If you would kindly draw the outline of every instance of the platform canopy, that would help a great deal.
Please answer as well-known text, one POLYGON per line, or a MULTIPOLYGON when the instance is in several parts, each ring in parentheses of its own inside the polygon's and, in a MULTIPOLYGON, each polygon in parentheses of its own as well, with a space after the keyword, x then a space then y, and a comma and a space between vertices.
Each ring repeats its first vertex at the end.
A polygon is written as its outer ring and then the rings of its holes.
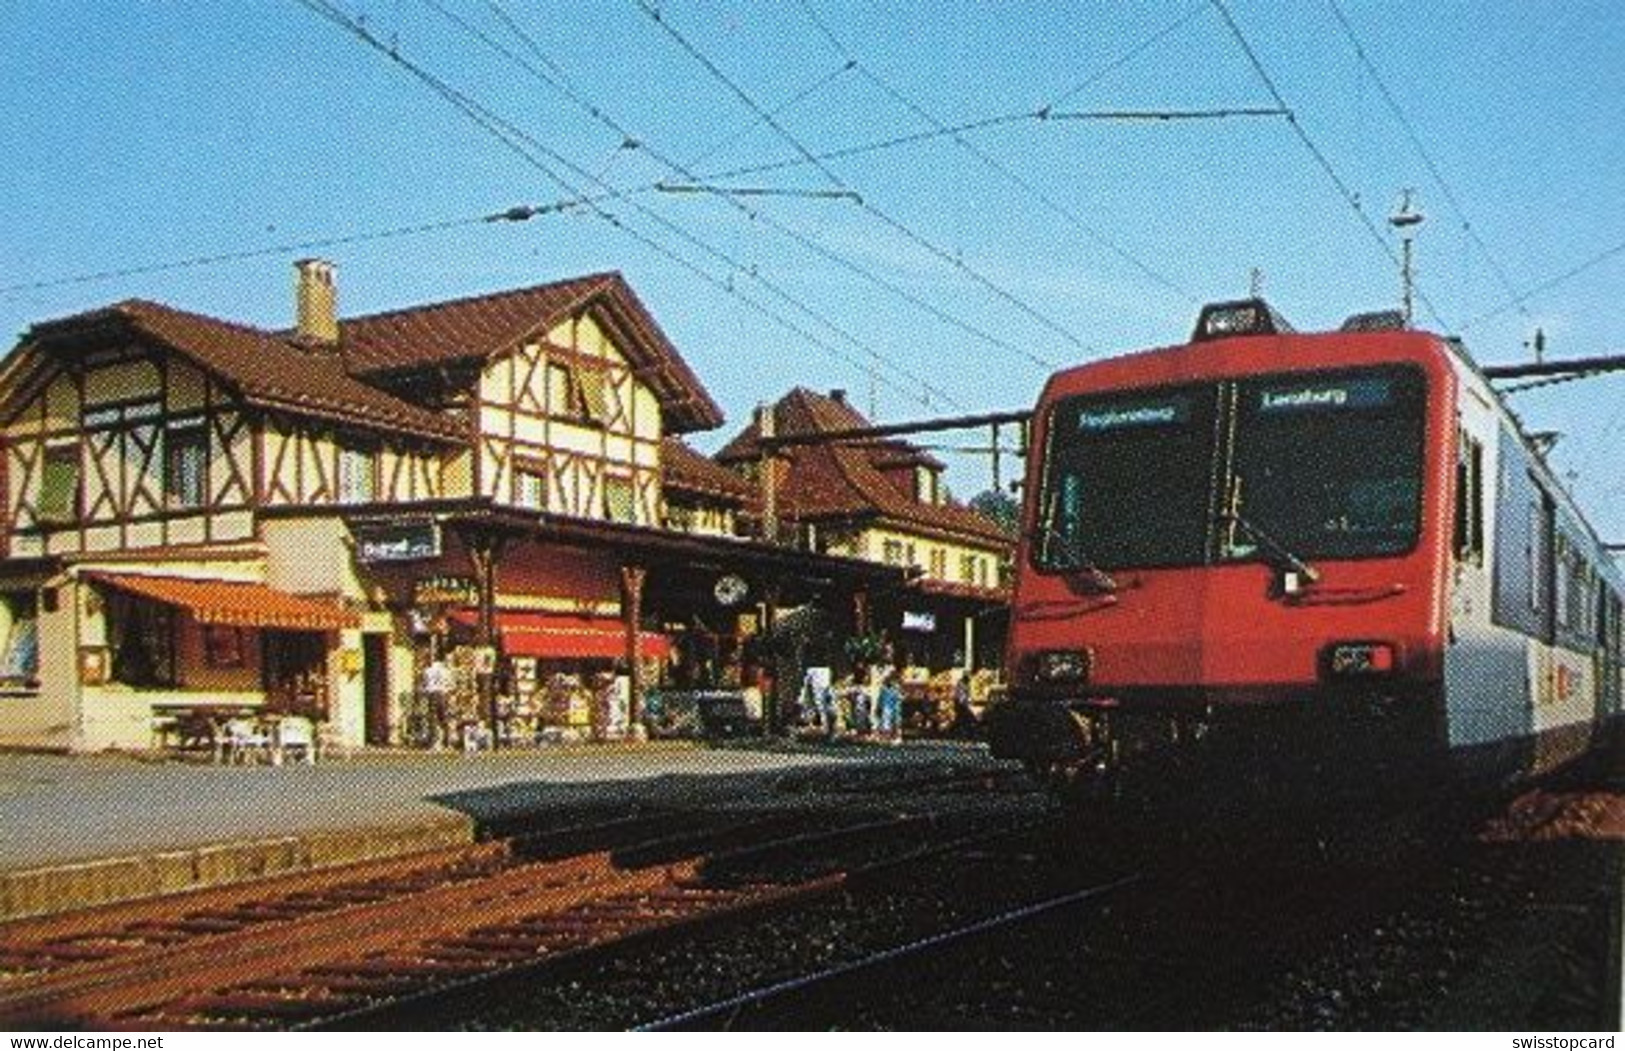
POLYGON ((86 579, 143 598, 186 610, 200 624, 304 631, 326 631, 359 626, 358 616, 329 602, 281 591, 257 582, 100 572, 84 574, 86 579))

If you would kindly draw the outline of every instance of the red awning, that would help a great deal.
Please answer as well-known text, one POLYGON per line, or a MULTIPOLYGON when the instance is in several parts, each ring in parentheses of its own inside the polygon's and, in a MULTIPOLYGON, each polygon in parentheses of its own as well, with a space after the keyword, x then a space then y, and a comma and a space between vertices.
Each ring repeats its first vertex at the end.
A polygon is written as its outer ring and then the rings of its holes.
POLYGON ((280 591, 263 584, 250 582, 108 573, 86 573, 86 579, 144 598, 187 610, 201 624, 309 631, 324 631, 359 626, 358 616, 331 603, 280 591))
MULTIPOLYGON (((625 626, 614 617, 499 610, 496 625, 505 655, 559 659, 574 658, 623 659, 626 652, 625 626)), ((670 640, 665 634, 641 632, 639 638, 640 653, 645 657, 665 658, 670 653, 670 640)), ((449 615, 452 620, 465 626, 476 626, 479 618, 473 610, 456 610, 449 615)))

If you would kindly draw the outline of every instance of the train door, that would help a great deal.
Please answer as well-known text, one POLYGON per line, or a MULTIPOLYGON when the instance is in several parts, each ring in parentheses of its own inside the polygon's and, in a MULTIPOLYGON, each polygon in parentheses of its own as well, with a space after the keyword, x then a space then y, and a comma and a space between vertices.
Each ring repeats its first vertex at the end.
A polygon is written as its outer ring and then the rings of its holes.
POLYGON ((1527 499, 1523 491, 1527 477, 1515 445, 1504 439, 1494 404, 1471 383, 1463 383, 1458 397, 1457 462, 1455 474, 1453 559, 1450 567, 1447 641, 1444 654, 1445 734, 1449 748, 1482 753, 1487 745, 1528 734, 1531 722, 1527 639, 1509 629, 1509 621, 1533 614, 1525 586, 1529 571, 1524 562, 1528 519, 1507 513, 1507 501, 1527 499))
POLYGON ((1602 586, 1600 591, 1598 627, 1601 685, 1600 714, 1605 719, 1620 715, 1625 691, 1625 622, 1621 621, 1625 613, 1621 598, 1602 586))

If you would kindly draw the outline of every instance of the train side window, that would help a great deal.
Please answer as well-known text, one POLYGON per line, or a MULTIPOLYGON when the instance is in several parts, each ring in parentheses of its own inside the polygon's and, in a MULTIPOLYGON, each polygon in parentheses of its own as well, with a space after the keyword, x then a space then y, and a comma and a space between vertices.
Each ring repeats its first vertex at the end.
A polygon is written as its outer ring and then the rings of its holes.
POLYGON ((1566 537, 1559 533, 1555 543, 1554 583, 1555 587, 1554 606, 1557 628, 1564 629, 1572 627, 1574 620, 1574 600, 1578 593, 1576 565, 1570 545, 1566 537))
POLYGON ((1456 555, 1459 561, 1482 565, 1484 549, 1484 512, 1482 491, 1483 445, 1464 432, 1459 432, 1454 534, 1456 555))
POLYGON ((1531 502, 1528 508, 1527 553, 1527 562, 1529 569, 1529 581, 1528 592, 1530 608, 1537 612, 1542 610, 1546 579, 1544 562, 1545 556, 1544 514, 1541 502, 1537 500, 1531 502))

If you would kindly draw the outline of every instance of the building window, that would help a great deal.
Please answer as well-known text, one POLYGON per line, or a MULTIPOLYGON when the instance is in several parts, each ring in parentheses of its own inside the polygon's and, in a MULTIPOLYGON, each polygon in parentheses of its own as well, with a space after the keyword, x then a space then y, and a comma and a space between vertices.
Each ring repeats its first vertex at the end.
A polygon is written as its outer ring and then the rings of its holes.
POLYGON ((38 686, 39 658, 39 627, 36 594, 29 592, 0 598, 9 617, 9 627, 4 638, 4 649, 0 653, 0 689, 32 689, 38 686))
POLYGON ((930 571, 931 578, 944 581, 947 577, 947 551, 942 548, 932 548, 930 559, 931 562, 930 571))
POLYGON ((373 451, 352 446, 340 446, 338 461, 337 496, 339 502, 348 504, 373 502, 377 495, 376 455, 373 451))
POLYGON ((606 378, 603 372, 593 369, 584 369, 577 373, 583 409, 582 415, 587 421, 601 424, 607 422, 609 417, 606 392, 606 378))
POLYGON ((172 508, 189 508, 202 506, 205 502, 207 470, 207 431, 201 423, 170 428, 165 435, 164 466, 164 481, 167 504, 172 508))
POLYGON ((38 519, 45 524, 65 524, 77 522, 81 514, 80 456, 77 445, 47 447, 44 453, 38 509, 38 519))
POLYGON ((605 516, 613 522, 636 523, 636 515, 634 487, 631 479, 625 478, 607 477, 604 482, 605 516))
POLYGON ((555 416, 580 417, 581 411, 573 370, 565 363, 550 361, 546 368, 547 398, 547 410, 555 416))
POLYGON ((937 504, 939 500, 939 481, 937 473, 931 468, 919 465, 916 469, 916 498, 920 503, 929 504, 937 504))
POLYGON ((550 361, 547 366, 548 410, 552 415, 587 423, 602 423, 607 420, 607 409, 604 373, 595 369, 574 367, 566 362, 550 361))
POLYGON ((546 466, 539 461, 516 460, 513 475, 514 503, 521 507, 537 510, 546 510, 548 506, 548 490, 546 466))
POLYGON ((135 687, 175 686, 174 633, 174 618, 172 609, 168 605, 136 599, 114 591, 106 604, 108 638, 112 649, 111 674, 115 681, 135 687))
POLYGON ((888 565, 901 566, 905 564, 906 548, 902 540, 887 539, 882 542, 882 561, 888 565))

